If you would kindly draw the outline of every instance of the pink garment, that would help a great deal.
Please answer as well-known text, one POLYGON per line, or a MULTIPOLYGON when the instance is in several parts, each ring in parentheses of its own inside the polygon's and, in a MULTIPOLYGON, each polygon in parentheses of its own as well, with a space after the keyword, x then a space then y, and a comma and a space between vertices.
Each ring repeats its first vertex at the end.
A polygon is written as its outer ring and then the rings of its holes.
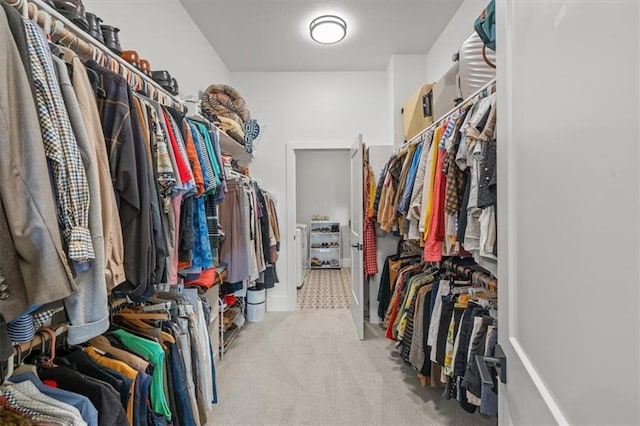
POLYGON ((443 242, 446 234, 445 211, 446 183, 446 177, 443 172, 443 165, 447 152, 443 149, 439 149, 435 176, 433 206, 433 212, 431 218, 430 231, 424 249, 424 260, 430 262, 442 260, 442 254, 443 242))

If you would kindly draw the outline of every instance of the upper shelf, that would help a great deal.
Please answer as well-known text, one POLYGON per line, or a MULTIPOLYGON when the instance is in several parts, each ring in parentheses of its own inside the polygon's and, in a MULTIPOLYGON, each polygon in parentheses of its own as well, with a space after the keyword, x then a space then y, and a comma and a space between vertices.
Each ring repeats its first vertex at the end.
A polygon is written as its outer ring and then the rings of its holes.
POLYGON ((240 165, 244 166, 248 166, 254 158, 254 153, 247 153, 245 147, 232 138, 223 131, 219 129, 219 135, 221 150, 223 154, 226 153, 231 155, 240 165))

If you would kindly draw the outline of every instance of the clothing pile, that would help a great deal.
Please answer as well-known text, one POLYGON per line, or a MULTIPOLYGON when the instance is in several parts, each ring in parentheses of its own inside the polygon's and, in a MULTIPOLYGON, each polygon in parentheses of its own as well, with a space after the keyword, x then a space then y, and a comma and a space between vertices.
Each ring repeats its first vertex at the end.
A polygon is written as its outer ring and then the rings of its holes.
MULTIPOLYGON (((396 342, 404 362, 417 370, 422 386, 444 387, 443 397, 458 400, 463 409, 472 413, 478 409, 483 414, 497 416, 497 383, 482 384, 475 355, 494 356, 498 330, 495 310, 491 308, 494 294, 471 288, 470 282, 460 282, 455 274, 424 264, 418 256, 398 254, 385 259, 378 297, 379 305, 378 313, 386 330, 386 337, 396 342)), ((466 266, 473 277, 486 274, 470 259, 456 259, 457 264, 466 266)))
POLYGON ((466 103, 436 126, 424 133, 417 142, 407 144, 387 162, 378 183, 374 208, 377 221, 383 231, 398 231, 405 239, 418 241, 424 252, 423 257, 425 261, 439 261, 444 256, 450 256, 471 254, 477 263, 497 275, 496 200, 496 141, 495 137, 496 115, 495 92, 466 103))
MULTIPOLYGON (((109 326, 108 294, 142 302, 154 293, 156 283, 177 283, 181 277, 197 281, 204 288, 211 287, 218 276, 211 271, 218 263, 220 240, 218 206, 227 191, 226 174, 219 144, 219 130, 209 124, 187 118, 179 111, 164 106, 132 89, 125 78, 91 60, 85 63, 72 50, 50 43, 33 21, 26 19, 3 1, 0 8, 0 63, 4 71, 0 84, 0 116, 4 117, 0 125, 0 237, 4 242, 0 247, 0 328, 25 313, 31 314, 48 304, 62 301, 69 321, 68 343, 79 344, 105 332, 109 326)), ((4 339, 0 346, 11 347, 4 339)), ((7 335, 0 330, 0 339, 7 335)))
MULTIPOLYGON (((112 426, 206 425, 208 420, 208 412, 217 399, 212 350, 207 329, 209 307, 206 298, 201 298, 196 289, 179 289, 178 291, 162 292, 149 301, 144 312, 140 306, 120 306, 113 311, 114 324, 108 333, 93 338, 83 347, 70 350, 61 345, 57 349, 54 331, 49 342, 51 354, 35 353, 23 362, 0 389, 0 424, 38 424, 112 426)), ((50 329, 41 329, 43 334, 50 329)))
POLYGON ((252 145, 259 133, 259 127, 256 120, 252 120, 245 100, 236 89, 230 86, 221 84, 212 84, 201 94, 201 102, 203 113, 214 122, 219 122, 223 130, 239 143, 244 145, 248 152, 252 152, 252 145))

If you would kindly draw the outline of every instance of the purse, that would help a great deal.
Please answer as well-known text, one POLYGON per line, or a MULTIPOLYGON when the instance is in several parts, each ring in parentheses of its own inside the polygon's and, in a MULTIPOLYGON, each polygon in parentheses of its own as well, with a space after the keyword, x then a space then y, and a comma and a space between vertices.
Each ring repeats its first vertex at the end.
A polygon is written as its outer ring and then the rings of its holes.
POLYGON ((483 58, 488 65, 494 68, 497 66, 489 61, 486 55, 486 47, 494 51, 496 50, 495 17, 495 0, 491 0, 487 6, 476 20, 474 24, 474 29, 484 44, 483 51, 483 58))

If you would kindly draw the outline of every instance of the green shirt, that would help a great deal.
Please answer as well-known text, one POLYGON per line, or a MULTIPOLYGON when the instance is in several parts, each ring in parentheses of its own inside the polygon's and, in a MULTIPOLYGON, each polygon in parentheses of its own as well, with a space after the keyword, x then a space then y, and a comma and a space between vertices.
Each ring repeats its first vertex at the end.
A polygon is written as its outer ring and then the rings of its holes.
POLYGON ((136 336, 124 330, 120 329, 112 332, 121 339, 124 345, 141 354, 147 357, 154 366, 150 394, 152 406, 155 412, 161 414, 169 420, 173 417, 166 400, 163 383, 164 367, 164 351, 159 343, 136 336))

